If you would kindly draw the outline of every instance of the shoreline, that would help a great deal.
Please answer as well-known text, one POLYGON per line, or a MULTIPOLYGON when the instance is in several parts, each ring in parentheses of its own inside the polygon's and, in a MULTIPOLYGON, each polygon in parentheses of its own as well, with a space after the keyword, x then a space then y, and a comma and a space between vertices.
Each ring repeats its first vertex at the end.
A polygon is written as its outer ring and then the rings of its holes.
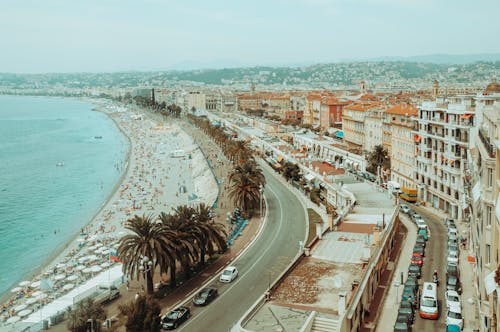
MULTIPOLYGON (((24 274, 11 288, 7 289, 5 293, 0 296, 0 305, 8 300, 12 295, 11 290, 18 285, 18 283, 24 280, 32 280, 46 271, 50 269, 50 267, 56 264, 63 257, 78 246, 77 240, 81 234, 76 234, 70 237, 67 241, 58 246, 50 255, 39 264, 39 266, 24 274)), ((132 147, 132 143, 129 137, 118 124, 112 116, 101 110, 102 105, 100 105, 94 101, 90 100, 83 100, 93 106, 87 111, 92 112, 97 111, 104 115, 109 119, 113 121, 114 125, 125 138, 128 143, 128 147, 127 152, 123 160, 126 164, 126 166, 122 173, 108 194, 101 203, 100 206, 87 223, 85 223, 81 228, 86 228, 92 225, 92 224, 103 210, 110 202, 122 184, 124 182, 129 171, 132 147)))

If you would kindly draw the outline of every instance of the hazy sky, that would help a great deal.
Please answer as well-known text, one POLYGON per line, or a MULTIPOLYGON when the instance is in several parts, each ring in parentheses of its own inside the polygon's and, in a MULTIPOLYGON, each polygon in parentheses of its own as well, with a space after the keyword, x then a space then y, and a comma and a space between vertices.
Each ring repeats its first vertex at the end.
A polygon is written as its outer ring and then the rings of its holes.
POLYGON ((500 21, 500 0, 274 0, 24 0, 0 0, 0 72, 67 72, 84 71, 88 72, 130 70, 159 70, 177 67, 238 66, 292 64, 326 62, 349 58, 366 58, 382 56, 405 56, 444 53, 453 54, 500 53, 500 21))

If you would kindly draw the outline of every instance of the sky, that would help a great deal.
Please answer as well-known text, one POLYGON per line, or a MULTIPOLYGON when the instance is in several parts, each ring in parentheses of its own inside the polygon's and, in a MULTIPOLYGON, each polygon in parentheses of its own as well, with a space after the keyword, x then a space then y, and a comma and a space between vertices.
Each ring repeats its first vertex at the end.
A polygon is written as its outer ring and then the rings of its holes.
POLYGON ((0 0, 0 72, 31 73, 56 72, 105 72, 139 70, 157 70, 266 65, 297 65, 332 62, 350 59, 367 59, 384 56, 411 56, 433 54, 457 54, 500 53, 498 35, 500 31, 500 1, 494 0, 225 0, 0 0))

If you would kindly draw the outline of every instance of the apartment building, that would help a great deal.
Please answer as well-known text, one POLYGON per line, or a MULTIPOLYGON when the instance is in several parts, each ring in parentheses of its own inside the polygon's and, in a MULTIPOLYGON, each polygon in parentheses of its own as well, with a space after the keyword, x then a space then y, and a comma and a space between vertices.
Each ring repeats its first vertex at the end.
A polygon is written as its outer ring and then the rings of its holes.
POLYGON ((316 127, 320 127, 320 118, 321 102, 322 98, 321 94, 317 93, 311 93, 307 95, 304 116, 304 124, 310 124, 316 127))
POLYGON ((242 94, 237 96, 238 110, 239 111, 244 111, 262 109, 262 105, 260 95, 256 94, 242 94))
POLYGON ((342 128, 344 132, 344 141, 350 151, 361 153, 365 149, 366 143, 366 134, 365 119, 369 111, 374 111, 381 106, 379 102, 358 102, 344 107, 344 110, 342 118, 342 128))
POLYGON ((467 152, 469 148, 471 129, 474 124, 474 100, 469 96, 460 96, 449 99, 438 98, 434 101, 423 102, 419 108, 418 119, 418 130, 414 132, 416 147, 416 179, 419 191, 419 198, 428 205, 448 213, 453 218, 463 220, 464 216, 463 212, 466 202, 466 197, 463 185, 463 175, 468 168, 467 161, 467 152))
POLYGON ((193 108, 197 110, 205 110, 206 106, 206 95, 200 91, 189 91, 184 97, 184 110, 189 111, 191 111, 193 108))
POLYGON ((335 127, 336 128, 342 128, 342 118, 343 108, 351 103, 350 101, 340 99, 333 97, 325 97, 321 99, 320 110, 320 127, 325 128, 335 127))
POLYGON ((383 112, 384 112, 382 108, 373 108, 366 111, 364 127, 365 127, 365 142, 363 146, 364 153, 368 153, 373 150, 375 146, 383 144, 383 112))
POLYGON ((500 290, 499 282, 494 280, 500 263, 500 155, 500 86, 494 80, 484 92, 476 96, 476 111, 478 122, 474 149, 472 149, 473 167, 474 172, 468 176, 472 179, 470 183, 472 200, 472 207, 470 235, 471 249, 475 253, 477 262, 475 272, 476 284, 480 301, 479 312, 484 319, 480 323, 480 331, 495 331, 499 329, 498 320, 500 313, 500 304, 498 298, 500 290))
POLYGON ((389 151, 391 160, 391 180, 395 181, 404 186, 416 188, 414 172, 415 164, 415 145, 413 132, 417 129, 417 122, 416 117, 418 114, 418 110, 414 105, 408 104, 400 104, 389 108, 384 113, 384 133, 389 127, 389 135, 390 147, 389 151))

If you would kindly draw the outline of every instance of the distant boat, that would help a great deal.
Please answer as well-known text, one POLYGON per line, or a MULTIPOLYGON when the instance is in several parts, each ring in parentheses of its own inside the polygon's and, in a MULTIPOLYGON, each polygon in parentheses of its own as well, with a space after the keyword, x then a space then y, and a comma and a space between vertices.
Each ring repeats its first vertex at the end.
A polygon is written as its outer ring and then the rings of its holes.
POLYGON ((59 162, 55 164, 57 165, 55 166, 60 167, 64 166, 64 162, 59 162))
POLYGON ((94 136, 95 139, 102 139, 102 136, 94 136))

